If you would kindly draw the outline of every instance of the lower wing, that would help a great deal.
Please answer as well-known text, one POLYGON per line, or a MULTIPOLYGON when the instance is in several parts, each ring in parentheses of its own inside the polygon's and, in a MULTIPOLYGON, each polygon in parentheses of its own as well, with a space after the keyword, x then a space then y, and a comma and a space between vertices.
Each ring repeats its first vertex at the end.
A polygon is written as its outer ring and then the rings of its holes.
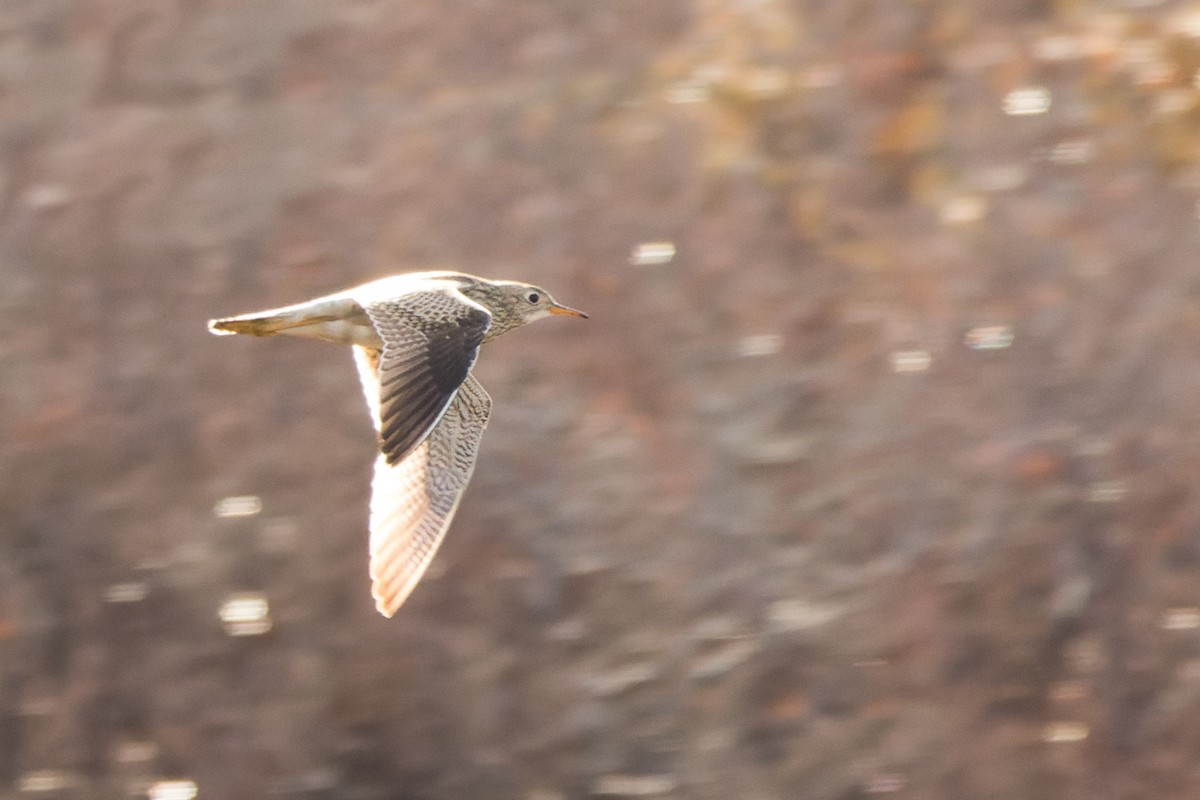
POLYGON ((381 614, 390 618, 407 598, 421 578, 440 545, 474 469, 480 440, 490 415, 491 403, 489 396, 473 375, 468 375, 440 420, 425 440, 402 461, 390 465, 382 452, 376 459, 370 508, 370 571, 373 597, 381 614))

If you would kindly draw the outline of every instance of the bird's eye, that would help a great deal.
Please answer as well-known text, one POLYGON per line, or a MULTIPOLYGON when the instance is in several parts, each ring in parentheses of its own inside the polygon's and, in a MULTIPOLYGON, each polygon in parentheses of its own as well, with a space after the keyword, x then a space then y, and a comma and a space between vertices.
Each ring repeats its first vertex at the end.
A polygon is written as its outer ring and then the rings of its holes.
POLYGON ((527 295, 527 300, 532 304, 537 304, 541 296, 536 292, 532 292, 527 295))

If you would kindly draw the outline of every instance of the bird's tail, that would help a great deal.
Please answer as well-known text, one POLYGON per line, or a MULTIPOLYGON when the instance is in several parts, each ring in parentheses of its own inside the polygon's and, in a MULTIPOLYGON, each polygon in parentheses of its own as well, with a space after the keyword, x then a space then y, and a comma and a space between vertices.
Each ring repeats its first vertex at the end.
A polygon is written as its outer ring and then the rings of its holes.
POLYGON ((218 335, 243 334, 258 336, 269 336, 283 333, 292 328, 323 321, 322 319, 309 316, 290 315, 281 313, 282 310, 253 313, 226 318, 209 320, 208 327, 211 333, 218 335))
POLYGON ((322 339, 345 344, 374 344, 376 337, 364 310, 350 298, 343 295, 335 295, 305 303, 208 321, 208 329, 216 335, 239 334, 258 336, 288 335, 322 339))

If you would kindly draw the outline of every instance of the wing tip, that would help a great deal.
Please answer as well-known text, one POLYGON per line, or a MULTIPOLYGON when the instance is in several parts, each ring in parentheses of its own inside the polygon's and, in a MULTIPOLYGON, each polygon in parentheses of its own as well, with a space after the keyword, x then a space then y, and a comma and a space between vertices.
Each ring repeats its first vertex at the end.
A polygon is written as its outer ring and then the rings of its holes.
POLYGON ((374 580, 372 587, 372 595, 375 601, 376 610, 384 617, 389 619, 393 617, 411 593, 413 585, 409 586, 407 591, 398 592, 393 588, 386 586, 382 581, 374 580))

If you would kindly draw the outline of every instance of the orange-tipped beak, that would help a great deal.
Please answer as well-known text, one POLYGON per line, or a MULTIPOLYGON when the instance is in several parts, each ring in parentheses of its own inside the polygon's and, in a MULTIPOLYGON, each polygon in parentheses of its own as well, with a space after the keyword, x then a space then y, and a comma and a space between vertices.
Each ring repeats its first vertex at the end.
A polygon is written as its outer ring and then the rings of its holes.
POLYGON ((568 307, 556 303, 549 308, 549 313, 559 315, 570 315, 585 319, 589 318, 587 313, 568 307))

